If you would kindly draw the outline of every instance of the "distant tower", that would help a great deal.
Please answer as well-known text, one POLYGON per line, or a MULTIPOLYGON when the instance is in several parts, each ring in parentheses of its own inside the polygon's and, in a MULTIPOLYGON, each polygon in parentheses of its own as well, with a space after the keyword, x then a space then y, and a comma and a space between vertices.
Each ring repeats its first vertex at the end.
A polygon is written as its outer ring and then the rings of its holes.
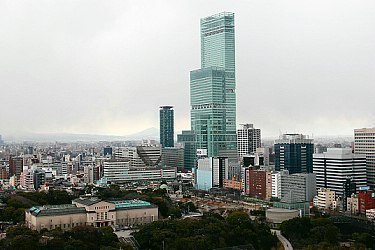
POLYGON ((206 149, 208 157, 215 157, 220 156, 229 158, 229 162, 237 161, 236 126, 236 108, 235 75, 235 40, 234 13, 224 12, 201 19, 201 69, 195 70, 190 72, 190 93, 191 115, 191 129, 196 135, 196 149, 206 149))
POLYGON ((237 147, 239 155, 240 156, 241 156, 253 153, 257 150, 256 149, 261 147, 261 130, 253 127, 253 124, 241 124, 242 128, 238 129, 237 132, 237 147))
POLYGON ((174 147, 174 113, 173 106, 161 106, 160 109, 160 144, 161 144, 163 148, 168 147, 174 147))

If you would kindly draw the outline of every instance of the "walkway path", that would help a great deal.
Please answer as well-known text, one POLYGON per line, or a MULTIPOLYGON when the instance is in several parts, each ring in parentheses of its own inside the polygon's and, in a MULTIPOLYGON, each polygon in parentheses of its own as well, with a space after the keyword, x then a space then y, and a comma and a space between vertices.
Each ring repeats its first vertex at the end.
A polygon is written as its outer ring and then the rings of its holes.
POLYGON ((276 235, 279 240, 283 245, 285 250, 293 250, 293 248, 290 242, 282 235, 281 234, 280 230, 271 230, 271 231, 276 233, 276 235))

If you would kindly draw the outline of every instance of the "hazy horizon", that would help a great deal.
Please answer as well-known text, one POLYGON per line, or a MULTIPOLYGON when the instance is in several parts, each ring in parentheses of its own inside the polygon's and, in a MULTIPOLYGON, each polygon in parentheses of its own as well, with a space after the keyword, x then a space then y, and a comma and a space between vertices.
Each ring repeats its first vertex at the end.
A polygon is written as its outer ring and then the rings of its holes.
POLYGON ((0 81, 2 95, 0 104, 0 134, 35 133, 61 133, 115 135, 130 135, 159 125, 159 105, 173 105, 175 110, 175 131, 190 130, 190 110, 189 71, 200 68, 200 18, 224 11, 235 12, 236 51, 237 123, 253 123, 255 127, 262 129, 262 137, 269 138, 287 132, 320 135, 352 135, 354 128, 375 127, 374 102, 373 94, 375 45, 375 2, 368 0, 361 1, 335 0, 331 1, 261 0, 232 2, 224 1, 128 1, 78 0, 55 1, 41 0, 36 2, 4 0, 0 2, 0 81))

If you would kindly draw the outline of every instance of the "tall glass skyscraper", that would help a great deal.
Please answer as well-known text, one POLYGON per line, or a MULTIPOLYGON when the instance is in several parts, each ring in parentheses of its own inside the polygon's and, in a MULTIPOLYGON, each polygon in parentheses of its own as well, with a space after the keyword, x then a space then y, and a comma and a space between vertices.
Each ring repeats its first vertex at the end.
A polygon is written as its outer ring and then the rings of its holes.
POLYGON ((168 147, 174 147, 174 113, 173 106, 161 106, 159 111, 160 115, 160 144, 161 144, 163 148, 168 147))
POLYGON ((309 139, 308 136, 301 134, 284 134, 277 140, 275 140, 274 148, 275 152, 275 170, 278 171, 288 170, 290 174, 299 173, 313 173, 313 156, 314 148, 313 139, 309 139))
POLYGON ((236 131, 236 105, 235 82, 235 50, 234 17, 233 13, 225 12, 201 19, 201 69, 195 70, 190 72, 191 121, 191 128, 196 135, 196 149, 207 149, 207 157, 226 156, 233 160, 237 158, 236 131))

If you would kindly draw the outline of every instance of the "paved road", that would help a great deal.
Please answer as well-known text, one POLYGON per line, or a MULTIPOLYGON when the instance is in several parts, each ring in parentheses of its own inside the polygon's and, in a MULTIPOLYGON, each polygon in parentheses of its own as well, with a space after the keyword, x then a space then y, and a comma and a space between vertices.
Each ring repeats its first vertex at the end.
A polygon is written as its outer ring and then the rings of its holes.
POLYGON ((277 237, 283 245, 285 250, 293 250, 293 248, 290 242, 282 235, 281 234, 280 230, 272 230, 272 232, 275 232, 277 237))

